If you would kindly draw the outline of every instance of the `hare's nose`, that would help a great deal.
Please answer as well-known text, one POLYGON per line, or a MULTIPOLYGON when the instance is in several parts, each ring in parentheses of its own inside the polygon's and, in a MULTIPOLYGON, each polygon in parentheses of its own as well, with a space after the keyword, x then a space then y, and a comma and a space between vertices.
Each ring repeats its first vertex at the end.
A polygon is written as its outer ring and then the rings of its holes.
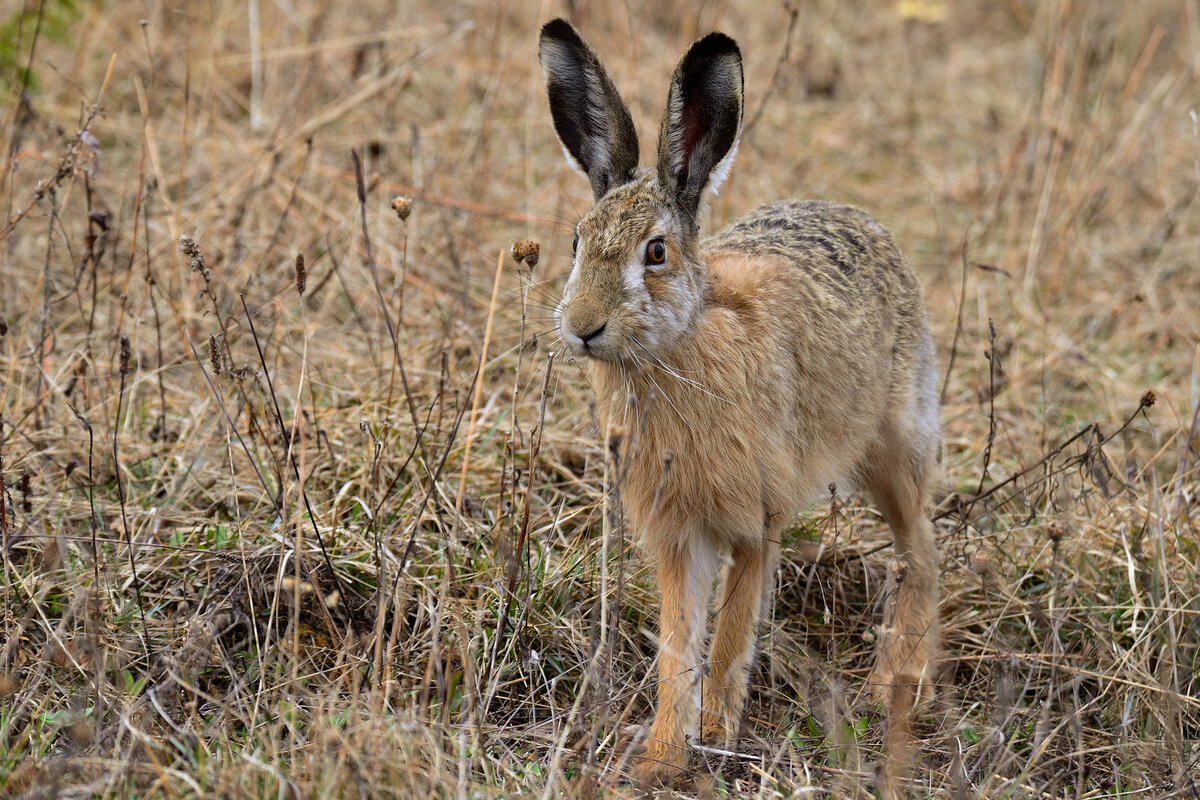
POLYGON ((570 304, 563 320, 563 330, 577 338, 581 346, 586 348, 590 345, 594 346, 600 344, 597 340, 606 329, 610 317, 603 306, 588 298, 579 298, 570 304))
POLYGON ((597 338, 602 334, 606 327, 608 321, 605 321, 589 333, 583 333, 579 334, 580 338, 585 345, 597 338))

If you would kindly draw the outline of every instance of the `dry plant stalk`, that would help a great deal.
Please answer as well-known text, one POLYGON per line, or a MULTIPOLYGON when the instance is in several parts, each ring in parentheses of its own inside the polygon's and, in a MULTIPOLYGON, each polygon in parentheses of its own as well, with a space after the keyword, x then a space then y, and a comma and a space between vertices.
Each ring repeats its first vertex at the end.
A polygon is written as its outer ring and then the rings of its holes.
POLYGON ((461 510, 466 484, 472 445, 474 440, 477 422, 477 416, 488 360, 488 354, 504 261, 504 253, 502 249, 497 258, 496 267, 491 296, 488 308, 487 320, 477 368, 473 382, 473 389, 471 407, 458 490, 455 500, 454 512, 457 516, 461 510))

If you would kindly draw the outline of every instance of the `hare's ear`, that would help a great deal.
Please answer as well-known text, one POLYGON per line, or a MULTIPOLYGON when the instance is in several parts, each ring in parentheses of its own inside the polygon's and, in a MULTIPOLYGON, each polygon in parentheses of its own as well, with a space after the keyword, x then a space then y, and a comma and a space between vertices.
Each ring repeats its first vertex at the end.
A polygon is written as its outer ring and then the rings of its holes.
POLYGON ((570 160, 588 177, 597 200, 613 188, 631 180, 638 163, 638 141, 629 111, 596 55, 571 25, 563 19, 555 19, 542 27, 539 43, 539 58, 542 68, 555 130, 570 160))
POLYGON ((666 108, 660 130, 658 176, 669 198, 687 218, 694 221, 705 189, 717 190, 725 178, 737 148, 743 113, 743 71, 740 51, 733 39, 721 33, 712 33, 694 43, 680 61, 673 74, 666 108))

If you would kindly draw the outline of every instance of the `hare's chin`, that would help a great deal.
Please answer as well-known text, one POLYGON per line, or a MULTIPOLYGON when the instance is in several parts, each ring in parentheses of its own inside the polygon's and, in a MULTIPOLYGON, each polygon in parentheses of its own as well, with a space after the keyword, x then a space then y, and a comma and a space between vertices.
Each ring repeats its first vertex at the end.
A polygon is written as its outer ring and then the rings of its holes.
POLYGON ((571 347, 572 351, 576 357, 583 357, 596 362, 613 363, 623 360, 623 354, 617 348, 609 346, 585 346, 581 345, 576 347, 571 347))

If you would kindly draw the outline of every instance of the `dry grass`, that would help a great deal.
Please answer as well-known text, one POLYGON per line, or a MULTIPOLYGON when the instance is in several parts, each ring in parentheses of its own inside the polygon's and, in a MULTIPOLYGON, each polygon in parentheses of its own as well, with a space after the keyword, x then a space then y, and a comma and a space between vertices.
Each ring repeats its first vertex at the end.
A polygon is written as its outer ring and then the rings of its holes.
MULTIPOLYGON (((604 512, 610 481, 578 365, 547 356, 552 308, 587 187, 560 162, 536 69, 536 26, 561 10, 440 2, 142 4, 27 0, 0 10, 0 47, 5 223, 0 232, 0 475, 4 594, 0 673, 0 792, 19 797, 633 796, 618 780, 626 742, 649 709, 655 591, 617 516, 604 512), (533 268, 506 257, 494 295, 497 255, 527 237, 542 246, 533 268), (37 81, 23 94, 14 66, 30 65, 37 81), (396 194, 414 197, 407 221, 390 208, 396 194)), ((945 480, 936 515, 944 562, 944 659, 925 727, 918 795, 945 797, 1200 797, 1200 313, 1199 6, 1192 0, 1097 3, 802 2, 794 21, 787 6, 707 0, 684 10, 580 4, 574 18, 610 62, 649 142, 675 55, 699 32, 720 26, 745 49, 750 119, 730 185, 712 206, 717 225, 764 200, 791 194, 858 203, 889 224, 924 281, 944 373, 945 480)), ((880 717, 861 691, 889 553, 887 528, 855 498, 835 497, 798 522, 786 553, 737 754, 702 753, 686 794, 868 797, 880 756, 880 717)))

